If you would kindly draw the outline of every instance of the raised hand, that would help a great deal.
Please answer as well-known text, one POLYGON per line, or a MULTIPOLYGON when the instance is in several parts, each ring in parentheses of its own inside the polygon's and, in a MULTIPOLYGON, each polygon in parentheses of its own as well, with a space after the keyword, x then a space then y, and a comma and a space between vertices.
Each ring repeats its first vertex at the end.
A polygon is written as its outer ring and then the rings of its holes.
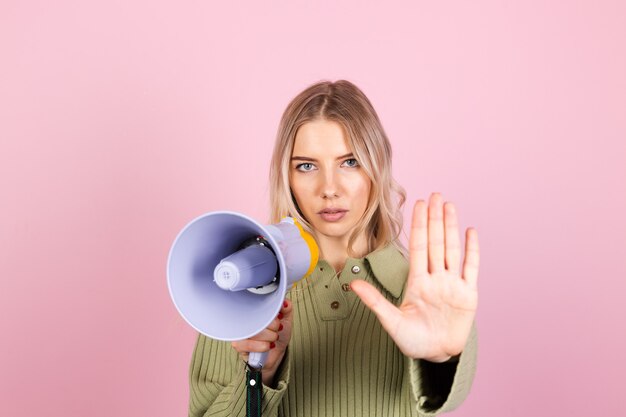
POLYGON ((465 255, 462 272, 460 268, 461 247, 456 210, 452 203, 444 203, 439 193, 432 193, 428 207, 423 200, 416 201, 414 208, 409 246, 409 257, 410 267, 402 304, 398 307, 389 302, 370 284, 361 280, 354 280, 351 285, 352 289, 377 316, 382 325, 405 355, 414 358, 425 359, 434 362, 443 362, 462 351, 470 333, 477 306, 477 283, 479 263, 479 247, 477 230, 470 227, 466 231, 465 255))

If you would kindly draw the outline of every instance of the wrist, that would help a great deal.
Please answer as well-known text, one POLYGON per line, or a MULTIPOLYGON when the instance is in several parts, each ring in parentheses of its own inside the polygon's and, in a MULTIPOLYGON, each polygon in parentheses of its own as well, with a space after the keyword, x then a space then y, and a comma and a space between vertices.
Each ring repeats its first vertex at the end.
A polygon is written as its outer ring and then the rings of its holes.
POLYGON ((274 378, 276 374, 276 370, 264 369, 262 369, 261 372, 262 379, 263 385, 264 385, 271 388, 275 388, 275 383, 274 378))
POLYGON ((447 355, 443 356, 440 356, 428 358, 423 358, 423 360, 434 363, 442 363, 446 362, 451 359, 451 356, 447 355))
POLYGON ((461 353, 452 356, 450 355, 443 355, 427 358, 421 358, 421 359, 434 363, 443 363, 454 362, 458 362, 459 359, 461 355, 461 353))
POLYGON ((287 358, 288 357, 287 353, 288 349, 286 349, 280 356, 273 364, 273 366, 267 368, 263 368, 262 373, 262 378, 264 385, 275 389, 281 380, 288 378, 285 374, 285 370, 287 358))

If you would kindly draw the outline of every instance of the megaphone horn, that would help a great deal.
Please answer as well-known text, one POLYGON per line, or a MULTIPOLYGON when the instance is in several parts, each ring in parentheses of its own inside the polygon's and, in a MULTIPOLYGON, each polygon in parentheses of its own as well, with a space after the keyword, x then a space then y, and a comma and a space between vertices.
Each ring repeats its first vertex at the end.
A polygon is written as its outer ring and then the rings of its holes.
MULTIPOLYGON (((243 340, 255 335, 267 327, 278 314, 288 289, 297 281, 312 272, 318 260, 319 250, 312 236, 301 228, 295 219, 287 217, 277 224, 263 226, 241 213, 222 211, 207 213, 193 220, 180 231, 170 250, 167 268, 167 278, 170 295, 181 316, 197 331, 213 339, 228 341, 243 340)), ((251 352, 248 363, 254 368, 262 368, 267 355, 251 352)))

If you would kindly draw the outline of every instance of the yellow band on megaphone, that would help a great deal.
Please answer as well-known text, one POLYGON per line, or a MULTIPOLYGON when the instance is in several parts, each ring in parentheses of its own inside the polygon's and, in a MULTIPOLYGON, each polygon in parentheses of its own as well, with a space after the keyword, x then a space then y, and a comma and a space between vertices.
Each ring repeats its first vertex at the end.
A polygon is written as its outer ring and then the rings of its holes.
POLYGON ((319 257, 319 248, 315 241, 314 237, 309 233, 303 229, 299 222, 294 218, 294 223, 299 230, 302 237, 306 243, 309 249, 311 255, 311 259, 309 268, 303 278, 311 274, 313 270, 317 264, 319 257))

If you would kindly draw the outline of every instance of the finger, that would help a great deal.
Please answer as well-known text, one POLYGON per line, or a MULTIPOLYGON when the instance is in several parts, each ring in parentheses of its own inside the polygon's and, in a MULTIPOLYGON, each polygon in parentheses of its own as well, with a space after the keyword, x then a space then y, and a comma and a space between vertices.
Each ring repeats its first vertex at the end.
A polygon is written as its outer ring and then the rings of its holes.
POLYGON ((433 193, 429 201, 428 214, 428 246, 429 268, 429 272, 433 273, 443 271, 445 267, 444 260, 444 238, 443 209, 442 197, 440 193, 433 193))
POLYGON ((277 330, 275 331, 274 331, 267 328, 260 332, 256 335, 248 339, 248 340, 252 340, 270 342, 275 342, 279 337, 277 330))
POLYGON ((249 352, 264 352, 269 351, 271 347, 271 343, 276 343, 274 342, 263 341, 248 339, 235 342, 231 344, 234 349, 241 354, 249 352))
POLYGON ((293 308, 293 305, 291 301, 287 299, 285 299, 281 307, 280 313, 284 316, 288 315, 292 312, 293 308))
POLYGON ((455 206, 451 203, 444 203, 445 244, 445 260, 447 269, 457 275, 460 275, 460 258, 461 254, 460 239, 458 227, 458 220, 455 206))
POLYGON ((231 342, 231 347, 241 355, 243 356, 244 355, 248 353, 244 348, 243 345, 243 341, 235 341, 231 342))
POLYGON ((293 307, 292 309, 292 304, 289 300, 285 299, 277 316, 277 319, 282 320, 286 317, 290 317, 293 307))
POLYGON ((372 310, 375 314, 385 330, 393 337, 396 335, 399 321, 400 323, 401 313, 399 309, 383 297, 381 293, 370 284, 362 280, 355 280, 350 283, 351 288, 363 302, 366 306, 372 310))
POLYGON ((466 236, 465 257, 463 269, 463 278, 474 288, 476 288, 477 284, 479 265, 479 250, 478 233, 476 229, 472 228, 468 228, 466 232, 466 236))
POLYGON ((277 332, 281 324, 279 319, 277 318, 276 318, 268 325, 267 329, 271 331, 277 332))
POLYGON ((279 336, 277 332, 275 332, 265 329, 263 331, 252 337, 247 339, 232 342, 231 344, 236 351, 241 352, 256 351, 261 352, 265 350, 254 350, 260 346, 262 347, 267 345, 270 343, 274 343, 279 340, 279 336))
POLYGON ((422 200, 418 200, 414 206, 409 244, 410 266, 411 271, 416 273, 419 276, 427 274, 428 270, 428 259, 427 244, 428 240, 427 219, 427 208, 426 203, 422 200))

